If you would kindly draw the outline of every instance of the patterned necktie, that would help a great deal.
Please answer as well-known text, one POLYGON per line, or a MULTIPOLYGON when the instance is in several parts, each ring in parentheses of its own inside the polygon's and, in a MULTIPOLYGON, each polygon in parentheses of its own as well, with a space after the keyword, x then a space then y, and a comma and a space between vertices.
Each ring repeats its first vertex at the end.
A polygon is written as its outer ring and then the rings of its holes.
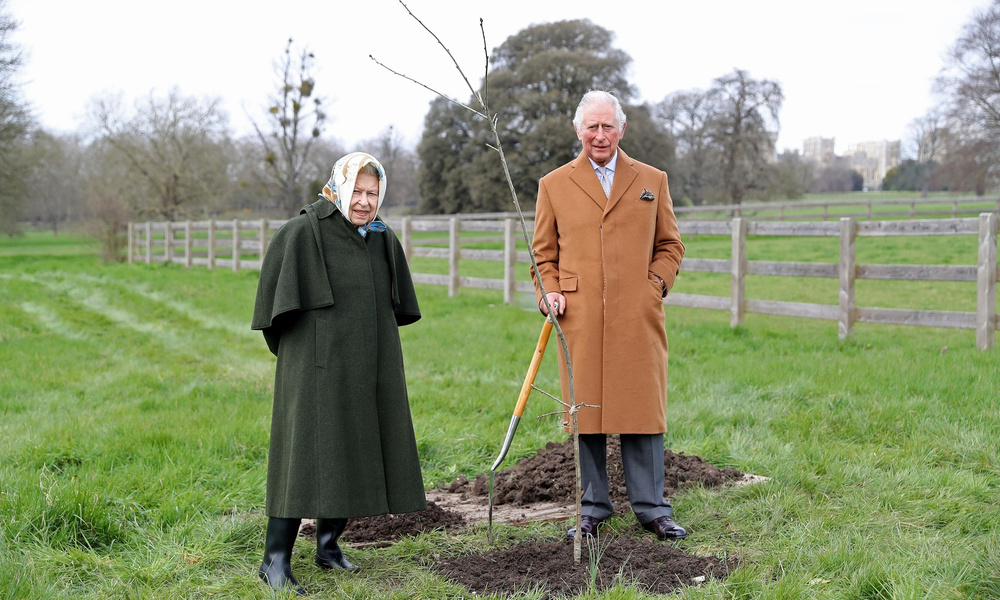
POLYGON ((606 197, 610 196, 611 187, 611 183, 609 177, 607 173, 606 167, 598 167, 597 171, 598 171, 599 178, 606 197))

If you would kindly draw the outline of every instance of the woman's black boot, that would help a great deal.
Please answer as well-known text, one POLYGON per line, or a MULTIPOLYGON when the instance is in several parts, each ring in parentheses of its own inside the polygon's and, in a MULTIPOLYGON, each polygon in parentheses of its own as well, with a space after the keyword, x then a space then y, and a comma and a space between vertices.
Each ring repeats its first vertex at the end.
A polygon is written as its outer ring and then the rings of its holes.
POLYGON ((290 563, 293 546, 302 520, 270 517, 268 521, 266 532, 264 558, 259 571, 259 577, 272 588, 280 589, 290 587, 295 591, 296 595, 305 595, 305 591, 298 583, 292 574, 290 563))
POLYGON ((316 564, 324 569, 357 569, 355 565, 346 560, 337 542, 347 525, 347 518, 343 519, 317 519, 316 526, 316 537, 317 541, 316 564))

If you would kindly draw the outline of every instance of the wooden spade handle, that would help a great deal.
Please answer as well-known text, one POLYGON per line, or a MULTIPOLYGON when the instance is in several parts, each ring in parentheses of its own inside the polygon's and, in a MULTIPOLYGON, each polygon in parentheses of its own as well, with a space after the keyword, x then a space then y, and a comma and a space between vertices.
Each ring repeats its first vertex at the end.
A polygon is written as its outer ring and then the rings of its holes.
POLYGON ((549 318, 546 318, 542 329, 523 384, 514 410, 514 416, 520 418, 526 406, 532 387, 535 378, 545 351, 553 324, 549 318))

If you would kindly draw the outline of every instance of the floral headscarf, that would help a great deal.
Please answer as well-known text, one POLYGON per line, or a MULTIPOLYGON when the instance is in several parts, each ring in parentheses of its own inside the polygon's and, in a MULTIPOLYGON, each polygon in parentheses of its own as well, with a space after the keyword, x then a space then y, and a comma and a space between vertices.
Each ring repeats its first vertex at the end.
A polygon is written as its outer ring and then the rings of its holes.
POLYGON ((384 224, 375 221, 378 211, 384 199, 387 184, 387 180, 384 169, 377 159, 369 154, 362 152, 353 152, 338 160, 332 170, 330 179, 323 188, 320 196, 334 203, 344 218, 351 222, 350 213, 350 202, 352 197, 357 176, 362 167, 370 163, 376 165, 379 175, 379 188, 378 203, 369 222, 365 225, 358 227, 359 232, 363 237, 369 230, 376 231, 385 231, 384 224))

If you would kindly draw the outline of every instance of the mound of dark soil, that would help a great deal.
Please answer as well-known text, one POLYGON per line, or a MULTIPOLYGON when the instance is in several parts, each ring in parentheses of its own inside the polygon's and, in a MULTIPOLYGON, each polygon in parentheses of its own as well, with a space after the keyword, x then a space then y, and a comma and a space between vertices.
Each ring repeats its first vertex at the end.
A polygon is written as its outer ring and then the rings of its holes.
POLYGON ((443 529, 450 530, 464 528, 466 524, 464 518, 460 515, 443 509, 433 502, 429 502, 425 510, 413 513, 397 515, 385 515, 349 521, 342 538, 349 543, 386 541, 395 541, 404 536, 414 536, 422 532, 443 529))
MULTIPOLYGON (((422 511, 397 515, 389 514, 372 517, 349 520, 341 539, 349 544, 362 545, 387 546, 405 536, 415 536, 422 532, 444 529, 451 530, 465 528, 466 522, 462 515, 442 508, 433 502, 428 502, 427 508, 422 511)), ((303 525, 299 533, 308 539, 315 539, 315 524, 310 522, 303 525)))
MULTIPOLYGON (((540 502, 575 502, 575 469, 573 443, 571 439, 561 443, 550 442, 533 456, 526 457, 513 466, 499 471, 495 474, 494 489, 494 505, 502 505, 508 503, 523 505, 540 502)), ((702 485, 709 488, 738 480, 744 475, 735 468, 720 469, 697 456, 665 450, 664 454, 666 495, 671 496, 684 487, 691 485, 702 485)), ((627 509, 628 502, 621 459, 620 440, 618 436, 608 436, 607 449, 607 469, 612 500, 618 513, 627 509)), ((444 488, 450 492, 482 497, 484 501, 488 500, 488 474, 479 474, 471 484, 465 477, 460 477, 444 488)))
POLYGON ((608 539, 601 535, 594 546, 599 574, 592 578, 588 549, 585 543, 580 563, 574 563, 572 541, 558 542, 526 542, 505 550, 444 560, 434 568, 437 572, 477 593, 507 594, 541 589, 543 598, 577 595, 592 586, 598 591, 621 583, 638 585, 648 593, 667 594, 684 585, 696 585, 708 578, 723 579, 738 564, 736 560, 725 561, 715 557, 701 557, 686 553, 670 545, 626 536, 608 539))

